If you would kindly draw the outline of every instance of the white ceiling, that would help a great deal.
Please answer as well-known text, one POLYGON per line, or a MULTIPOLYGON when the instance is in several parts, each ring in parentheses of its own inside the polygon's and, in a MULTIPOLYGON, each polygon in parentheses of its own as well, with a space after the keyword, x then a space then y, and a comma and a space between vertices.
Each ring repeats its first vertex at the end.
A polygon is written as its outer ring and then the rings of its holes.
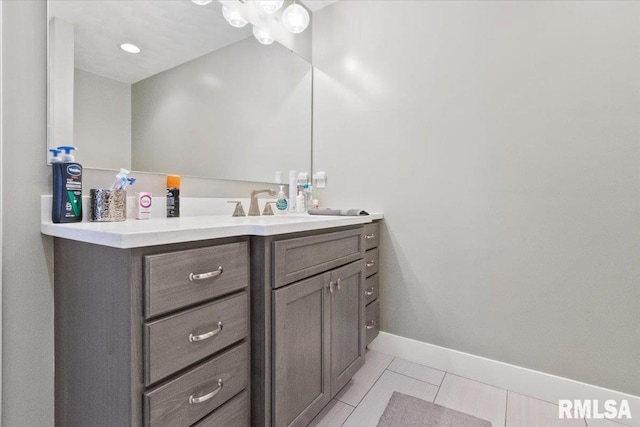
POLYGON ((107 1, 49 0, 49 17, 58 17, 75 25, 75 67, 83 70, 129 84, 133 83, 248 37, 252 34, 251 26, 233 28, 222 17, 220 4, 216 1, 201 7, 188 0, 127 0, 107 1), (123 52, 118 46, 125 42, 134 43, 142 49, 142 53, 136 55, 123 52))
POLYGON ((339 0, 301 0, 302 3, 312 12, 314 12, 323 8, 339 0))
MULTIPOLYGON (((188 0, 49 0, 49 18, 56 17, 75 25, 75 67, 102 76, 118 81, 131 84, 236 42, 252 35, 251 25, 241 28, 233 28, 223 19, 220 2, 214 1, 201 7, 188 0), (141 48, 141 54, 129 54, 122 51, 118 46, 124 42, 133 43, 141 48)), ((300 0, 310 11, 314 12, 333 3, 338 0, 300 0)))

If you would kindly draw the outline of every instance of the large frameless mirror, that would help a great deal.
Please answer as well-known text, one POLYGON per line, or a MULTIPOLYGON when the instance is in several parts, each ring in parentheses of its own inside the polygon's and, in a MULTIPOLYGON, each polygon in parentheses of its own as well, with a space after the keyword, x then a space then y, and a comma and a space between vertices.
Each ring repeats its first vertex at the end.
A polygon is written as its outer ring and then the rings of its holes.
POLYGON ((48 148, 73 144, 79 149, 75 158, 86 167, 117 169, 121 167, 141 171, 252 181, 273 181, 275 170, 309 170, 311 161, 312 66, 278 42, 263 46, 253 36, 250 24, 242 28, 233 28, 222 16, 220 3, 215 1, 201 6, 189 0, 141 1, 100 1, 48 0, 49 35, 49 89, 48 148))

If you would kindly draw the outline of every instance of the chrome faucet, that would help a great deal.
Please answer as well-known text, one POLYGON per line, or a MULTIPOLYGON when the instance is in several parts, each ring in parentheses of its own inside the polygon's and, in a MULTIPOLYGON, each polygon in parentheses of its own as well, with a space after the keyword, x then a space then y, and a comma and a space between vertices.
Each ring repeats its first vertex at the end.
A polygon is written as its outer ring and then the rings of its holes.
POLYGON ((275 190, 271 189, 266 189, 262 190, 255 190, 251 191, 250 206, 248 216, 260 216, 260 211, 259 209, 257 195, 265 192, 269 194, 269 196, 275 196, 276 194, 275 190))

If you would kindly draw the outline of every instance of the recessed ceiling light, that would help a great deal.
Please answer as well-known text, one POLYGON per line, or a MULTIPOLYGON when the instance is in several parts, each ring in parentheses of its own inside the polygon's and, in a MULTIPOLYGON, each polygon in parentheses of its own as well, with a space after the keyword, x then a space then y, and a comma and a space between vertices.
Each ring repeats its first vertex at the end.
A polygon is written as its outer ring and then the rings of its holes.
POLYGON ((192 2, 198 5, 202 5, 201 6, 209 4, 213 0, 192 0, 192 2))
POLYGON ((133 44, 129 43, 124 43, 120 45, 120 48, 124 51, 128 53, 136 54, 141 52, 141 49, 137 46, 133 44))

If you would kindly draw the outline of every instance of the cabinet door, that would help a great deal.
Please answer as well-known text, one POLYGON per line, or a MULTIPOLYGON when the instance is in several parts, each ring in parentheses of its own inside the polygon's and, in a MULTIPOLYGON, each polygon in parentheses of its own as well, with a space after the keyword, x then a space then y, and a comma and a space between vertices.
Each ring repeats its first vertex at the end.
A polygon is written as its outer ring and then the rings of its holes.
POLYGON ((342 388, 343 388, 359 368, 364 364, 365 338, 364 320, 365 316, 364 293, 364 261, 357 261, 346 266, 332 271, 331 276, 332 291, 331 296, 331 383, 332 397, 342 388))
POLYGON ((328 288, 330 273, 326 273, 273 291, 273 332, 274 342, 272 366, 273 378, 273 425, 277 427, 294 425, 299 426, 306 426, 331 399, 330 378, 330 301, 328 288))

